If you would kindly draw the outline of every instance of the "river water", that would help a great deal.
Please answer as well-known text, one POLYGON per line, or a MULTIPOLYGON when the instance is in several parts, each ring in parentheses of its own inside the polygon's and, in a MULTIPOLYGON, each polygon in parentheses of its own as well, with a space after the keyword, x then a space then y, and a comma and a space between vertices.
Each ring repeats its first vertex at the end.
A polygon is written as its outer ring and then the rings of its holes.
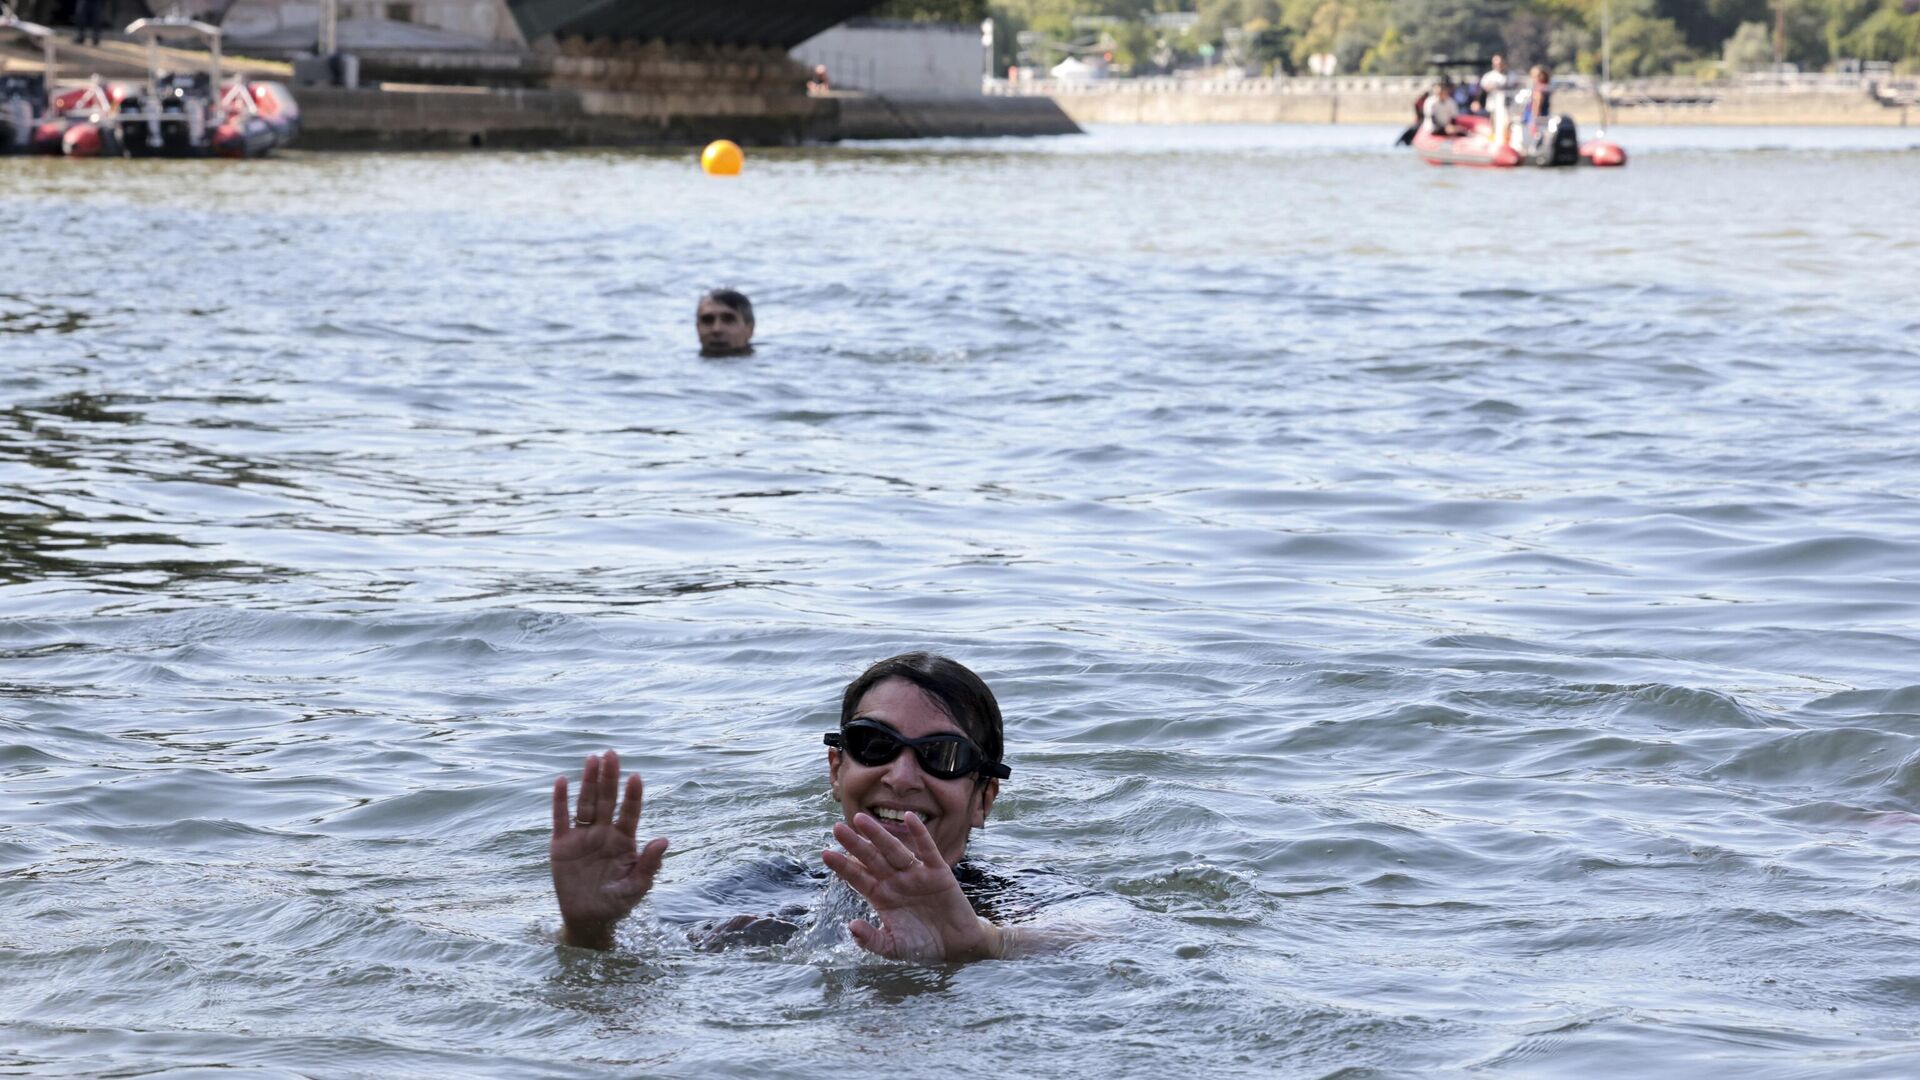
POLYGON ((1624 130, 1628 169, 1491 174, 1420 167, 1373 128, 1101 129, 1083 138, 756 152, 738 182, 703 179, 686 154, 298 155, 256 164, 0 162, 0 409, 0 1073, 42 1076, 657 1076, 1040 1075, 1887 1077, 1920 1074, 1920 200, 1920 133, 1624 130), (1005 873, 1040 870, 1125 916, 1100 938, 1043 959, 934 969, 873 961, 831 935, 793 946, 701 953, 642 913, 613 954, 557 949, 544 856, 551 779, 610 746, 648 778, 646 832, 673 838, 660 895, 770 855, 816 858, 832 818, 821 745, 843 683, 870 660, 918 646, 945 651, 983 672, 1009 715, 1009 781, 974 854, 1005 873), (691 349, 694 296, 717 283, 749 290, 760 312, 757 355, 711 362, 691 349))

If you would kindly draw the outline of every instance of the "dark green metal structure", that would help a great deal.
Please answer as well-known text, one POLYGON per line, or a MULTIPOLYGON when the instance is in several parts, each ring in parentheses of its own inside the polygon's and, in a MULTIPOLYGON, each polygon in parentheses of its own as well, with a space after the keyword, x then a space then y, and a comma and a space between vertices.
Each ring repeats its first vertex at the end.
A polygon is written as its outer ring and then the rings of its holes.
POLYGON ((662 40, 674 43, 756 45, 789 49, 829 27, 878 6, 880 0, 507 0, 510 9, 529 42, 550 34, 642 40, 662 40))

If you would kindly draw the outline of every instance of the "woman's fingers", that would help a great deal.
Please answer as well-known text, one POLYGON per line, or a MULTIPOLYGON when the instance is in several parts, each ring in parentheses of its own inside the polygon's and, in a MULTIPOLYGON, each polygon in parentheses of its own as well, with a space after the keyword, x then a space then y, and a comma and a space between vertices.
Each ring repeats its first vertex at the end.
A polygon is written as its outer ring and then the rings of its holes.
POLYGON ((620 806, 615 822, 616 826, 629 837, 636 837, 642 804, 643 784, 641 776, 635 772, 627 778, 625 796, 620 806))
POLYGON ((594 823, 611 822, 614 818, 619 791, 619 759, 617 753, 611 749, 602 754, 599 784, 596 800, 596 816, 591 819, 594 823))
POLYGON ((862 863, 842 852, 829 850, 823 852, 823 860, 828 867, 852 888, 863 896, 869 896, 877 886, 877 879, 862 863))
POLYGON ((583 828, 600 824, 613 824, 629 838, 635 838, 643 804, 643 780, 637 772, 626 778, 624 798, 620 794, 618 754, 609 749, 603 754, 588 755, 583 766, 577 806, 570 821, 567 808, 568 784, 565 775, 556 780, 553 799, 553 822, 556 835, 565 833, 571 828, 583 828))
POLYGON ((653 839, 641 850, 637 863, 637 870, 650 880, 661 868, 664 856, 669 846, 669 840, 662 837, 653 839))
MULTIPOLYGON (((843 822, 835 824, 832 831, 835 838, 852 858, 857 860, 870 870, 878 870, 889 865, 871 841, 855 827, 843 822)), ((859 815, 855 819, 857 823, 863 815, 859 815)))
POLYGON ((599 770, 600 763, 598 755, 589 755, 585 760, 582 773, 578 801, 573 824, 577 825, 590 824, 595 820, 599 770))
POLYGON ((907 816, 907 825, 909 846, 916 858, 928 865, 942 864, 944 859, 924 822, 917 813, 909 812, 907 816))
POLYGON ((877 850, 888 866, 897 871, 905 871, 921 861, 918 856, 871 815, 861 814, 855 817, 855 827, 877 850))
POLYGON ((859 946, 868 951, 883 955, 887 955, 883 945, 881 932, 863 919, 857 919, 848 925, 851 934, 859 946))

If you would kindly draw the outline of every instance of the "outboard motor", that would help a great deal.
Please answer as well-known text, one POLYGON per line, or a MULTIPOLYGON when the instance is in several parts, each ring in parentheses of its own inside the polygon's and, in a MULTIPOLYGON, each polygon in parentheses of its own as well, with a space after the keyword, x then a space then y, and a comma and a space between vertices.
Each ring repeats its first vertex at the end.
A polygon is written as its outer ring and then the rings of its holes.
POLYGON ((1580 148, 1575 124, 1571 117, 1554 114, 1546 117, 1538 134, 1538 140, 1529 154, 1529 163, 1538 166, 1572 166, 1580 164, 1580 148))
POLYGON ((45 76, 34 74, 0 76, 0 153, 26 152, 30 149, 34 130, 47 108, 45 76))
POLYGON ((128 98, 122 105, 121 137, 126 152, 133 156, 196 156, 211 151, 208 124, 210 78, 205 73, 164 75, 154 81, 158 100, 148 100, 145 94, 128 98))

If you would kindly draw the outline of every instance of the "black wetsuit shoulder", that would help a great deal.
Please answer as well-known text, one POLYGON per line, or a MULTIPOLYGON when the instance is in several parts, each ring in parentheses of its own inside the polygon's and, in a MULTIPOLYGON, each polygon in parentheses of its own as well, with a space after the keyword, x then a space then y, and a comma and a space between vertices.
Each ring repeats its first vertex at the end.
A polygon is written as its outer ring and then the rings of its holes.
MULTIPOLYGON (((662 921, 689 926, 689 937, 702 948, 776 944, 793 936, 813 917, 834 877, 824 866, 778 855, 749 861, 728 872, 697 883, 676 898, 663 898, 658 908, 662 921)), ((1045 872, 1025 871, 1011 877, 974 860, 964 860, 954 868, 955 878, 977 914, 994 922, 1019 921, 1072 894, 1045 872)))

